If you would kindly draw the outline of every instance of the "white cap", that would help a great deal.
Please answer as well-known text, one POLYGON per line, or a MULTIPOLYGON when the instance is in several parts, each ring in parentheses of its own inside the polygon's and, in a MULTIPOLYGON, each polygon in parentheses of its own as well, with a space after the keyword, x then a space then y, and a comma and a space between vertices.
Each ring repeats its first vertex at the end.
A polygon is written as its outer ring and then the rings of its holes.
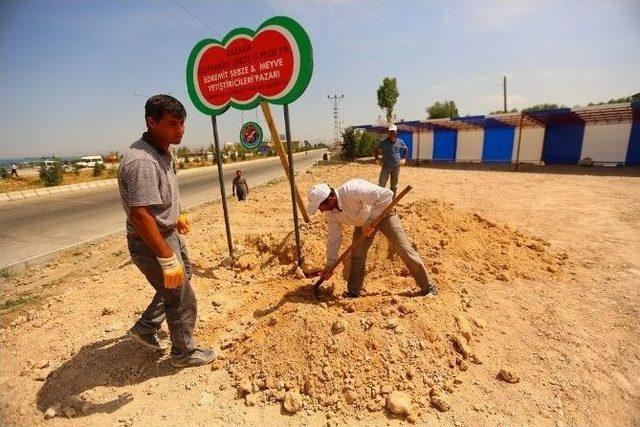
POLYGON ((392 124, 388 127, 388 131, 396 131, 397 133, 397 126, 393 124, 392 124))
POLYGON ((307 209, 309 214, 312 215, 317 211, 321 203, 330 195, 331 189, 325 182, 321 184, 316 184, 309 190, 308 197, 309 204, 307 209))

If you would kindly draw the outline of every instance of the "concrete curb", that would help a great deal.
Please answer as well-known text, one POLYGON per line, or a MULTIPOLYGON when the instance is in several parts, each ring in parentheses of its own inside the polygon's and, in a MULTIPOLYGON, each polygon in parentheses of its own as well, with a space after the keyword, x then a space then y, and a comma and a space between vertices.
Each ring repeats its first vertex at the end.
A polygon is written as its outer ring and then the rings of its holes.
POLYGON ((104 180, 86 182, 54 187, 46 187, 28 190, 17 191, 4 193, 0 193, 0 202, 9 202, 39 197, 48 195, 52 195, 89 189, 117 185, 117 179, 108 179, 104 180))
MULTIPOLYGON (((77 191, 82 190, 98 188, 117 185, 117 179, 107 179, 103 180, 86 182, 54 187, 46 187, 29 190, 16 191, 12 192, 0 193, 0 202, 9 202, 45 196, 77 191)), ((204 173, 209 171, 215 175, 217 166, 213 165, 190 169, 178 170, 178 175, 191 175, 197 173, 204 173)), ((223 169, 232 168, 241 168, 242 164, 246 162, 240 162, 236 163, 231 163, 223 164, 223 169)), ((248 160, 247 162, 255 162, 264 161, 275 157, 269 157, 267 158, 248 160)), ((294 153, 296 157, 305 155, 305 152, 294 153)))

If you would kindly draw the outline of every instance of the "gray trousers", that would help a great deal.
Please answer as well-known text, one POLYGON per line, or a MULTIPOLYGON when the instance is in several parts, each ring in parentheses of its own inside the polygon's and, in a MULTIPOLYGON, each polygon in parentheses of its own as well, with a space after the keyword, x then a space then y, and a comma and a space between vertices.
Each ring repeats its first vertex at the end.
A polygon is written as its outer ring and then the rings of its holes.
POLYGON ((171 354, 178 357, 185 355, 197 348, 197 343, 193 336, 197 314, 197 304, 195 294, 190 284, 192 273, 186 246, 182 238, 175 231, 164 239, 182 264, 185 273, 182 285, 176 289, 168 289, 164 287, 164 277, 156 256, 140 236, 128 236, 128 247, 132 260, 156 291, 153 299, 134 326, 135 330, 142 334, 155 334, 160 328, 166 317, 172 343, 171 354))
POLYGON ((394 196, 396 195, 400 169, 399 164, 397 167, 391 168, 382 167, 379 177, 379 187, 385 188, 390 176, 390 190, 393 192, 394 196))
MULTIPOLYGON (((384 234, 393 250, 398 254, 408 269, 410 273, 422 291, 429 291, 431 286, 426 269, 419 255, 411 245, 408 238, 396 213, 393 213, 381 221, 377 229, 384 234)), ((365 274, 365 266, 367 253, 374 239, 376 233, 374 233, 364 240, 361 245, 354 249, 350 257, 350 267, 347 285, 349 293, 353 295, 359 294, 363 286, 365 274)), ((355 227, 353 235, 353 240, 359 239, 363 232, 361 227, 355 227)))

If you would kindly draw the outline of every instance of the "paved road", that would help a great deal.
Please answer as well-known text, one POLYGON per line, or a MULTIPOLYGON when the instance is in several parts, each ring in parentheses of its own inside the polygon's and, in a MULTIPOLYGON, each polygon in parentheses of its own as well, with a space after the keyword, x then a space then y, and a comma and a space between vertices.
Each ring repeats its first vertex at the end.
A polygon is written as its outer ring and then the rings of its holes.
MULTIPOLYGON (((0 239, 2 250, 0 255, 1 263, 3 267, 34 258, 123 229, 124 225, 124 215, 120 202, 117 186, 104 187, 57 195, 4 203, 0 207, 0 239)), ((216 199, 220 196, 216 167, 208 167, 179 176, 180 189, 183 207, 189 207, 216 199)), ((239 167, 245 171, 250 186, 254 186, 285 175, 279 160, 274 157, 266 159, 225 166, 223 170, 228 194, 235 171, 239 167)), ((323 150, 314 150, 307 154, 301 153, 295 155, 296 170, 306 169, 322 158, 323 150)))

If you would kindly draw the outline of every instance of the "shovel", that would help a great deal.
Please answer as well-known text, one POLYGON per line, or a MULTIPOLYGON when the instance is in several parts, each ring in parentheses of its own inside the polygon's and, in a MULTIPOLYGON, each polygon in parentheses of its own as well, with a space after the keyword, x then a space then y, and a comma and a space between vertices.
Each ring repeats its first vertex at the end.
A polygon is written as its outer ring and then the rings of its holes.
MULTIPOLYGON (((389 215, 389 214, 402 197, 404 197, 412 188, 410 185, 405 187, 370 225, 375 231, 382 220, 389 215)), ((350 254, 358 246, 368 237, 363 234, 357 239, 353 241, 349 247, 345 250, 331 267, 330 271, 333 272, 350 254)), ((316 298, 318 298, 320 287, 324 281, 322 274, 313 287, 313 291, 316 298)))

